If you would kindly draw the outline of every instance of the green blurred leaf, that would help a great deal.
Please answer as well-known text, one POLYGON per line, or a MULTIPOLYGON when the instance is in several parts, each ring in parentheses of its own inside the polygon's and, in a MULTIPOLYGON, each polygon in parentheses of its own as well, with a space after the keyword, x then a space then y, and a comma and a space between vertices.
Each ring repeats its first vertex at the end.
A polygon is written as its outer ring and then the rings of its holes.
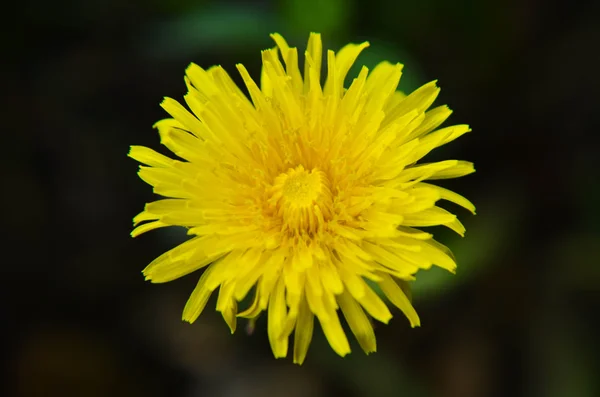
POLYGON ((343 35, 347 29, 355 6, 354 2, 343 0, 289 0, 281 3, 281 12, 285 21, 286 30, 295 35, 307 35, 310 31, 321 33, 326 37, 343 35))
POLYGON ((156 29, 142 36, 140 45, 143 51, 153 58, 165 58, 180 57, 196 53, 200 51, 228 49, 232 48, 239 49, 261 46, 269 39, 269 34, 277 30, 277 25, 273 16, 260 8, 237 4, 239 5, 216 5, 208 7, 199 8, 174 18, 160 25, 156 29))

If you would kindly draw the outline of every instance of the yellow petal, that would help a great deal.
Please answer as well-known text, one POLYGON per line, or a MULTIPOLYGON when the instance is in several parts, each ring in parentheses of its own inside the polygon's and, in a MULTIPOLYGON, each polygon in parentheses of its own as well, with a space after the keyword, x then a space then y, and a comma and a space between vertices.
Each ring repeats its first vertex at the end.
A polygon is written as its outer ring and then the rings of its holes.
POLYGON ((437 81, 433 81, 424 85, 407 96, 404 100, 400 101, 396 107, 390 110, 388 114, 386 114, 386 118, 382 126, 383 126, 399 117, 400 117, 411 111, 415 111, 422 113, 434 102, 439 93, 439 89, 436 85, 437 81))
POLYGON ((199 137, 203 137, 205 129, 200 120, 183 107, 180 103, 173 99, 166 96, 160 106, 166 111, 176 120, 183 125, 184 129, 190 132, 199 137))
POLYGON ((440 198, 454 203, 468 210, 475 215, 476 210, 475 206, 466 198, 454 192, 436 185, 425 183, 421 183, 420 186, 425 186, 438 192, 440 196, 440 198))
POLYGON ((251 304, 247 309, 237 314, 238 317, 246 318, 251 319, 255 318, 259 315, 262 310, 259 303, 262 294, 260 284, 259 284, 256 289, 255 295, 251 304))
POLYGON ((407 142, 413 139, 418 138, 432 131, 444 122, 453 112, 445 105, 443 105, 432 109, 424 113, 424 117, 421 123, 414 129, 410 133, 405 135, 402 140, 402 143, 407 142))
POLYGON ((320 82, 322 58, 322 46, 321 35, 317 33, 310 33, 305 55, 304 80, 304 91, 305 93, 321 91, 320 82))
POLYGON ((334 351, 339 355, 343 357, 351 351, 347 338, 341 325, 337 313, 330 304, 325 304, 325 310, 327 313, 327 317, 321 317, 317 314, 320 323, 326 338, 334 351))
POLYGON ((170 224, 158 221, 154 221, 137 226, 130 234, 132 237, 136 237, 140 235, 149 231, 168 226, 172 226, 170 224))
POLYGON ((400 102, 406 98, 406 94, 404 92, 400 91, 395 91, 388 99, 383 109, 386 114, 390 113, 390 111, 396 107, 400 102))
POLYGON ((247 294, 250 289, 254 286, 259 278, 263 273, 268 264, 265 256, 263 256, 263 250, 260 248, 254 248, 249 250, 239 259, 240 265, 240 270, 236 277, 235 297, 238 301, 243 299, 247 294))
MULTIPOLYGON (((368 97, 368 101, 365 110, 368 114, 376 110, 382 112, 382 121, 388 116, 382 110, 387 101, 395 92, 402 74, 403 65, 399 63, 393 64, 384 61, 378 64, 369 75, 365 87, 368 97)), ((381 128, 387 126, 382 123, 381 128)))
POLYGON ((376 351, 376 340, 372 325, 363 310, 349 292, 346 291, 337 297, 341 309, 351 330, 356 337, 361 347, 367 354, 376 351))
POLYGON ((169 158, 153 150, 143 146, 132 145, 128 154, 128 156, 134 159, 143 164, 154 167, 168 167, 172 166, 175 160, 169 158))
POLYGON ((285 285, 282 277, 280 277, 277 282, 274 290, 270 298, 268 308, 268 335, 271 347, 275 358, 287 357, 288 343, 288 338, 282 338, 281 336, 286 315, 285 292, 285 285))
POLYGON ((314 314, 311 312, 305 299, 301 299, 295 331, 294 341, 293 362, 300 365, 304 362, 306 355, 312 339, 314 323, 314 314))
POLYGON ((275 33, 270 36, 276 43, 286 65, 286 71, 292 80, 292 85, 294 89, 294 93, 299 96, 302 92, 303 82, 298 63, 298 54, 296 48, 290 48, 284 38, 279 33, 275 33))
POLYGON ((366 286, 364 296, 357 300, 368 313, 374 318, 383 323, 387 324, 392 317, 392 316, 388 308, 385 304, 373 290, 368 286, 366 286))
POLYGON ((472 162, 464 161, 459 161, 453 160, 456 164, 439 170, 433 173, 433 175, 429 176, 428 179, 442 179, 457 178, 463 176, 468 175, 475 172, 474 166, 472 162))
POLYGON ((154 283, 161 283, 170 281, 197 270, 209 264, 219 258, 223 254, 217 253, 212 253, 207 255, 205 250, 208 239, 202 238, 193 238, 158 257, 145 268, 143 272, 147 280, 151 280, 154 283))
POLYGON ((454 231, 459 235, 464 236, 465 229, 456 216, 441 208, 437 207, 432 207, 416 213, 406 214, 403 224, 407 226, 430 226, 443 225, 454 231))
POLYGON ((343 284, 341 279, 337 268, 329 261, 325 261, 327 262, 323 262, 320 268, 320 273, 323 285, 325 289, 330 293, 336 295, 342 293, 343 289, 343 284))
POLYGON ((389 274, 380 274, 382 280, 378 284, 391 303, 401 310, 408 319, 412 327, 420 326, 420 319, 407 296, 389 274))
POLYGON ((224 319, 228 325, 232 334, 235 332, 236 326, 237 302, 233 298, 233 293, 235 289, 235 281, 229 281, 221 285, 218 296, 216 310, 222 313, 224 319))
POLYGON ((327 94, 340 95, 343 91, 345 77, 359 55, 363 50, 369 46, 368 41, 360 44, 349 44, 343 47, 335 56, 335 71, 329 73, 324 89, 324 93, 327 94))
POLYGON ((203 273, 187 302, 184 308, 182 318, 185 321, 192 323, 198 318, 204 309, 213 291, 206 288, 205 282, 206 280, 214 269, 214 266, 209 266, 203 273))
POLYGON ((470 131, 471 131, 468 125, 457 125, 441 129, 426 135, 420 139, 416 150, 413 151, 410 156, 407 157, 407 163, 410 164, 417 161, 426 155, 434 149, 447 143, 470 131))

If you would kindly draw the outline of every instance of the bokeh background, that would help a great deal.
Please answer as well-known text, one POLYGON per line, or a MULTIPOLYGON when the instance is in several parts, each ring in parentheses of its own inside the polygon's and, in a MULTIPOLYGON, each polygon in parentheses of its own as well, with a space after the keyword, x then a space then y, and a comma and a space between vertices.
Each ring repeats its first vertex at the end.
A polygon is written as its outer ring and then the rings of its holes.
POLYGON ((499 396, 600 397, 600 178, 598 174, 600 3, 592 1, 296 0, 285 1, 133 0, 46 1, 26 0, 13 5, 19 10, 4 13, 2 43, 3 180, 1 305, 2 395, 25 397, 52 396, 182 396, 353 396, 476 397, 499 396), (371 41, 358 62, 371 67, 383 59, 406 64, 401 88, 408 91, 436 78, 442 88, 437 104, 447 103, 455 111, 450 122, 471 124, 473 132, 432 154, 431 159, 454 158, 475 161, 477 174, 443 183, 477 203, 476 217, 457 209, 468 231, 464 240, 440 229, 437 236, 455 251, 459 265, 457 276, 434 270, 421 274, 413 287, 414 303, 422 318, 422 328, 412 329, 399 312, 388 326, 377 327, 379 353, 366 357, 358 347, 345 360, 335 356, 318 330, 304 367, 271 358, 263 317, 251 336, 242 329, 232 336, 218 314, 208 308, 194 326, 180 321, 181 310, 197 279, 197 273, 166 285, 146 284, 140 272, 154 257, 186 238, 180 230, 162 230, 130 239, 131 219, 152 198, 151 189, 136 177, 137 164, 126 157, 130 143, 160 148, 152 123, 166 116, 159 105, 163 95, 181 99, 184 94, 183 71, 191 61, 206 67, 219 63, 234 75, 236 62, 243 62, 258 79, 261 50, 272 46, 268 33, 281 32, 292 45, 304 48, 309 30, 323 33, 326 47, 337 50, 347 42, 371 41))

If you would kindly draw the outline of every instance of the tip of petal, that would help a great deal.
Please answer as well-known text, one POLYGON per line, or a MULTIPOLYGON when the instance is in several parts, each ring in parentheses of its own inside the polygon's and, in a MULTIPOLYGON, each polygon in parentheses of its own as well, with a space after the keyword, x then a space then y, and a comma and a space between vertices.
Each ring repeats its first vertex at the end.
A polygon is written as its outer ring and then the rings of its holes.
POLYGON ((375 348, 367 350, 363 350, 366 355, 369 355, 373 353, 376 353, 377 351, 376 346, 375 348))
POLYGON ((130 145, 128 150, 127 155, 128 157, 132 158, 132 151, 133 151, 137 150, 135 149, 141 146, 135 145, 130 145))
POLYGON ((470 213, 471 211, 471 214, 476 215, 476 207, 469 201, 468 200, 468 205, 463 208, 467 209, 470 213))
POLYGON ((287 42, 286 41, 282 35, 276 32, 272 33, 271 32, 270 36, 276 43, 280 48, 284 46, 287 46, 287 42))

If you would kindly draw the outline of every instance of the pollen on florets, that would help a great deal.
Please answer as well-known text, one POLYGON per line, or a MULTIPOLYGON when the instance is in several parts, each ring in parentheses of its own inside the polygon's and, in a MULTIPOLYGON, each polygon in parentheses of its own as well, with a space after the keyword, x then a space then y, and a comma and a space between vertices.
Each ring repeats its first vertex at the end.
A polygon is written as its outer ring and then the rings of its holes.
POLYGON ((300 165, 277 176, 270 191, 272 195, 268 202, 274 216, 281 217, 282 225, 282 232, 292 236, 305 235, 312 236, 323 231, 326 222, 332 217, 332 197, 329 180, 326 173, 316 168, 309 171, 300 165))

